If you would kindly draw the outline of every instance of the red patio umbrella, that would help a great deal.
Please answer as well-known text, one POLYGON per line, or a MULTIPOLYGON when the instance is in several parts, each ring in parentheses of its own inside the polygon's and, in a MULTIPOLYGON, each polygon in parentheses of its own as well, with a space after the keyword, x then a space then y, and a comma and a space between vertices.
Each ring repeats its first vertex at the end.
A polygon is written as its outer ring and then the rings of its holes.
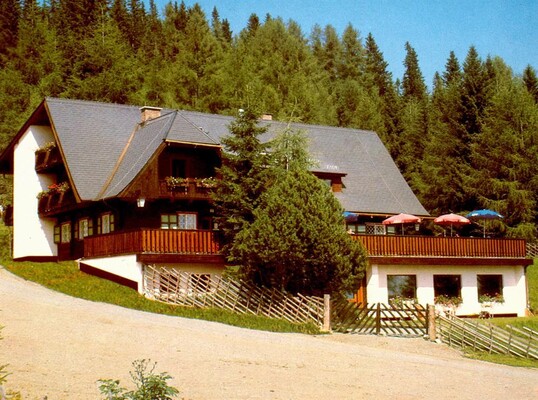
POLYGON ((409 214, 400 213, 400 214, 392 216, 382 221, 382 224, 387 225, 394 225, 398 224, 402 225, 402 235, 403 233, 403 225, 406 224, 413 224, 420 223, 422 218, 409 214))
POLYGON ((434 223, 444 226, 450 226, 451 235, 452 237, 453 227, 454 225, 458 226, 470 224, 471 222, 470 220, 462 216, 455 214, 451 213, 449 214, 445 214, 440 216, 435 219, 434 218, 434 223))

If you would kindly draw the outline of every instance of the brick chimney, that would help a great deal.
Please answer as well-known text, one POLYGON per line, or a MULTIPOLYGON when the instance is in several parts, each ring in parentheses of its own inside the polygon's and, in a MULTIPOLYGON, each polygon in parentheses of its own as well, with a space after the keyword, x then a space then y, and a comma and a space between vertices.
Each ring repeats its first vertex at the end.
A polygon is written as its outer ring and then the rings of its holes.
POLYGON ((141 123, 143 123, 149 120, 157 118, 161 116, 161 112, 162 108, 148 106, 144 106, 140 108, 141 116, 141 123))

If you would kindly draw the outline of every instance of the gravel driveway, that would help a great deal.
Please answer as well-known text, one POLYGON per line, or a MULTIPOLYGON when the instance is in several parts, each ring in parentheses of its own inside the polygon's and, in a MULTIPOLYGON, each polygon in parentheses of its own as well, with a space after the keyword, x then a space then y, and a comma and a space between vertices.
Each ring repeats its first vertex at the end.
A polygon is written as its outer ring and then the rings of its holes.
POLYGON ((456 350, 420 339, 406 339, 337 334, 314 336, 270 333, 232 327, 223 324, 151 314, 74 298, 50 290, 17 277, 0 267, 0 325, 5 326, 0 343, 0 364, 9 363, 8 369, 11 373, 4 388, 21 392, 24 399, 100 399, 96 381, 101 378, 120 379, 123 385, 132 388, 129 375, 134 359, 148 359, 157 362, 156 372, 168 372, 173 378, 171 384, 181 390, 180 398, 191 399, 419 399, 534 399, 538 399, 538 370, 509 367, 465 359, 456 350))

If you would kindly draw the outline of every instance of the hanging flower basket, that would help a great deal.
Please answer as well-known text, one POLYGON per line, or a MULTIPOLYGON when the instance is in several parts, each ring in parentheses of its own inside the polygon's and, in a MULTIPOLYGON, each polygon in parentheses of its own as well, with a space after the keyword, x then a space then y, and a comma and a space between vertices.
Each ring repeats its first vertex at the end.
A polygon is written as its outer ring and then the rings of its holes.
POLYGON ((190 182, 189 178, 186 178, 169 176, 165 178, 166 184, 169 190, 172 190, 176 188, 187 188, 190 182))
POLYGON ((217 185, 217 181, 216 178, 212 177, 209 177, 205 178, 196 178, 195 181, 196 186, 202 188, 213 188, 217 185))

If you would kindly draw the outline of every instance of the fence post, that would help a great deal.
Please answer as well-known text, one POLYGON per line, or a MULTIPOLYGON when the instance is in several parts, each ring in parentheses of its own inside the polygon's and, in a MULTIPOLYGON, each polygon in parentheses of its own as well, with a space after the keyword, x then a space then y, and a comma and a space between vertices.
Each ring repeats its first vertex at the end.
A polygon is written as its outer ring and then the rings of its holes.
POLYGON ((376 314, 375 323, 376 321, 376 335, 380 335, 381 331, 381 304, 379 303, 377 303, 376 314))
POLYGON ((330 294, 324 294, 324 305, 323 322, 322 331, 326 332, 330 332, 331 328, 331 307, 330 294))
POLYGON ((435 305, 432 305, 428 304, 427 307, 427 313, 428 313, 427 317, 428 325, 427 329, 429 338, 429 340, 434 341, 435 341, 437 337, 436 326, 435 309, 435 305))

